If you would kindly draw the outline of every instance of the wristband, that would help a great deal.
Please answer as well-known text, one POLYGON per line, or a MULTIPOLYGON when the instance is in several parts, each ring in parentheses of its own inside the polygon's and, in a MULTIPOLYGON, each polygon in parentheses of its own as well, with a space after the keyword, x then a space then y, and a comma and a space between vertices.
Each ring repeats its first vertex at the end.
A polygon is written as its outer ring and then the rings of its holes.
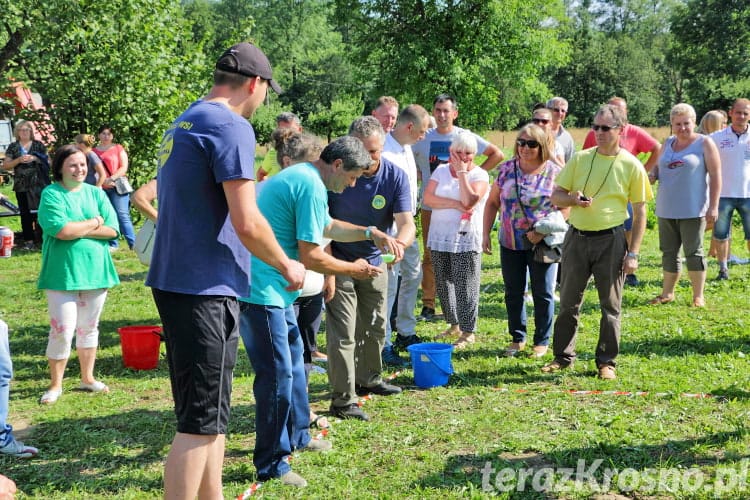
POLYGON ((627 257, 636 259, 636 261, 639 257, 639 254, 632 252, 627 252, 627 257))
POLYGON ((375 229, 375 226, 369 226, 365 229, 364 233, 366 241, 367 240, 371 240, 373 239, 372 234, 373 229, 375 229))

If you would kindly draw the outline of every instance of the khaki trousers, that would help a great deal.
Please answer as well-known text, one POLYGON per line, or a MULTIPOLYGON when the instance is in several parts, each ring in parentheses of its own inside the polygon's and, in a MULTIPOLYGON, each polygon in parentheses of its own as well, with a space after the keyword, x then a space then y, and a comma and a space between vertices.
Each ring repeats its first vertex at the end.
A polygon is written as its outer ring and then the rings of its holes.
POLYGON ((382 363, 381 354, 385 341, 387 290, 388 277, 386 272, 386 263, 380 266, 383 272, 371 280, 358 280, 348 276, 336 276, 336 291, 333 299, 326 306, 326 329, 329 382, 332 388, 332 402, 334 406, 344 406, 358 402, 354 385, 371 386, 381 382, 382 363))

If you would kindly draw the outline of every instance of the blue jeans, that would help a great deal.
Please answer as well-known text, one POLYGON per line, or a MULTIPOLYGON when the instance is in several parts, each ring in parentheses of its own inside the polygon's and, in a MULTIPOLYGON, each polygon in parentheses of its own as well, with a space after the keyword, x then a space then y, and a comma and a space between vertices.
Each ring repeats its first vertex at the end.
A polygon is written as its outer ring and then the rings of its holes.
MULTIPOLYGON (((130 214, 130 195, 119 195, 115 189, 107 189, 105 191, 116 213, 121 234, 127 242, 130 249, 132 249, 135 241, 135 233, 130 214)), ((110 246, 117 247, 118 245, 117 239, 110 240, 110 246)))
POLYGON ((284 308, 242 303, 240 321, 240 332, 247 353, 256 375, 253 388, 256 404, 256 443, 253 458, 259 482, 280 476, 291 470, 288 460, 293 450, 303 448, 309 443, 309 406, 303 359, 303 346, 293 307, 284 308))
POLYGON ((509 331, 514 342, 526 342, 527 330, 527 316, 524 295, 526 288, 526 273, 528 267, 531 284, 531 290, 534 301, 534 317, 535 323, 534 346, 545 346, 549 344, 552 330, 554 311, 554 291, 556 279, 557 264, 545 264, 533 261, 533 250, 512 250, 501 246, 501 261, 502 273, 505 285, 505 299, 509 331))
POLYGON ((12 365, 9 348, 8 331, 7 325, 0 319, 0 449, 13 440, 12 433, 12 427, 7 424, 7 420, 9 408, 9 383, 12 377, 12 365))
POLYGON ((746 241, 750 241, 750 198, 726 198, 722 197, 719 201, 718 216, 714 226, 713 237, 718 240, 726 240, 730 238, 731 226, 731 221, 734 210, 738 211, 742 222, 746 241))

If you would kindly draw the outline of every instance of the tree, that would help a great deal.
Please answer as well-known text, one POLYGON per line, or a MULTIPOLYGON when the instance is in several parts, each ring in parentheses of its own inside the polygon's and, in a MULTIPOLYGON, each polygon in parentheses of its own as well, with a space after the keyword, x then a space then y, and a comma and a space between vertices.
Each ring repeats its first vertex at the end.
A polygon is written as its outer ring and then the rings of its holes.
POLYGON ((684 6, 675 10, 670 27, 676 40, 671 55, 672 60, 682 76, 687 96, 700 114, 711 109, 728 109, 736 98, 750 96, 750 16, 750 4, 745 0, 688 0, 684 6))
MULTIPOLYGON (((252 11, 255 21, 254 37, 260 46, 265 50, 273 64, 275 78, 282 83, 285 93, 280 96, 280 101, 301 117, 308 128, 322 135, 326 135, 332 130, 326 125, 321 129, 316 128, 320 115, 333 112, 334 103, 338 101, 337 108, 345 101, 361 98, 361 92, 353 76, 356 72, 346 54, 346 49, 341 36, 330 22, 333 12, 329 0, 268 0, 254 2, 252 11), (318 115, 314 123, 307 120, 311 115, 318 115)), ((364 110, 360 109, 356 116, 364 110)))
POLYGON ((76 133, 93 131, 105 122, 116 128, 117 140, 128 146, 132 166, 131 175, 137 183, 153 176, 156 150, 162 133, 173 119, 195 98, 206 83, 204 61, 200 49, 190 42, 189 27, 184 21, 181 8, 168 0, 111 0, 105 3, 89 0, 70 2, 63 0, 46 0, 43 10, 48 17, 43 23, 34 9, 29 11, 32 21, 25 29, 22 48, 13 59, 13 75, 28 82, 44 96, 60 142, 69 142, 76 133))
POLYGON ((437 93, 448 92, 456 96, 460 106, 460 119, 463 124, 481 130, 496 127, 515 126, 521 117, 528 117, 532 103, 545 89, 538 77, 545 67, 558 66, 567 60, 567 42, 557 40, 556 29, 563 15, 562 2, 539 0, 447 0, 372 0, 368 1, 336 0, 336 21, 351 55, 360 67, 359 79, 368 85, 366 96, 370 101, 382 94, 394 95, 404 102, 414 102, 430 105, 437 93))
POLYGON ((573 51, 571 63, 550 73, 549 86, 570 101, 571 114, 568 118, 569 125, 588 126, 599 105, 615 95, 625 98, 628 103, 629 120, 640 125, 655 125, 668 121, 668 111, 674 102, 678 86, 673 85, 674 76, 665 63, 665 53, 671 36, 666 29, 663 20, 668 18, 675 1, 645 0, 585 0, 568 2, 569 23, 561 31, 561 36, 572 41, 573 51))

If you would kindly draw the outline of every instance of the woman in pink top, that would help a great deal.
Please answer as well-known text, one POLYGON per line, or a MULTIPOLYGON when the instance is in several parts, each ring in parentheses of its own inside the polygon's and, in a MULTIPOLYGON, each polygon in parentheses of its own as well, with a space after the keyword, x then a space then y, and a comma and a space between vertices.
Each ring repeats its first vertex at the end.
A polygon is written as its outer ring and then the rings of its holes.
MULTIPOLYGON (((135 233, 130 215, 130 194, 118 194, 114 185, 117 178, 126 176, 129 164, 127 152, 121 145, 113 142, 114 135, 112 127, 106 124, 100 127, 98 131, 99 144, 93 150, 102 161, 107 175, 102 186, 116 212, 121 233, 126 239, 128 245, 132 250, 135 240, 135 233)), ((117 240, 113 240, 109 245, 115 249, 118 245, 117 240)))

